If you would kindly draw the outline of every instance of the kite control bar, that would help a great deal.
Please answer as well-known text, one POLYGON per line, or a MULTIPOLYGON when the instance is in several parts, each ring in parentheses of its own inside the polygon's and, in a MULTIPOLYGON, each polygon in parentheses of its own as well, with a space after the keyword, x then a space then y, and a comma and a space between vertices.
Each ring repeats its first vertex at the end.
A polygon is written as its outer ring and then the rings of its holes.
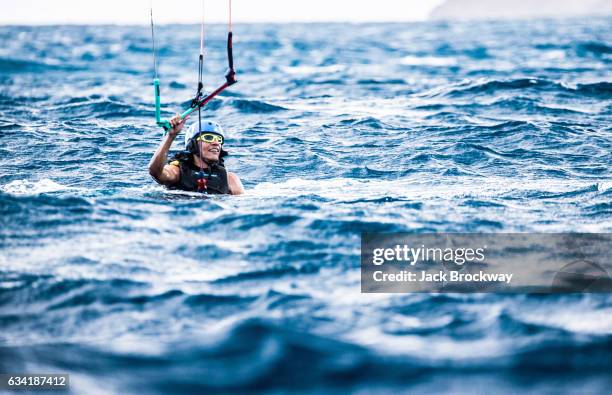
MULTIPOLYGON (((201 99, 199 91, 190 108, 180 114, 180 120, 185 119, 190 116, 190 114, 204 106, 227 88, 237 82, 235 75, 236 75, 233 62, 233 35, 231 31, 228 34, 227 44, 228 66, 228 70, 225 75, 226 82, 211 93, 201 99)), ((153 82, 155 93, 155 115, 157 125, 162 127, 167 132, 172 127, 168 119, 161 118, 161 109, 160 86, 159 78, 155 78, 153 82)))

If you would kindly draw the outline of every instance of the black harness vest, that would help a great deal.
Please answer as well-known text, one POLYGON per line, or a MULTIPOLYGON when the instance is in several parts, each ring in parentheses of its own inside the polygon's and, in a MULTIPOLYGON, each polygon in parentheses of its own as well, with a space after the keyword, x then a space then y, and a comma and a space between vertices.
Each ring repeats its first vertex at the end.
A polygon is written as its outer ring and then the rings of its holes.
POLYGON ((209 167, 201 170, 193 163, 193 159, 191 155, 178 155, 170 161, 170 164, 179 166, 180 170, 180 180, 175 184, 168 187, 171 189, 176 189, 188 191, 199 192, 210 194, 230 194, 227 171, 221 162, 207 166, 209 167))

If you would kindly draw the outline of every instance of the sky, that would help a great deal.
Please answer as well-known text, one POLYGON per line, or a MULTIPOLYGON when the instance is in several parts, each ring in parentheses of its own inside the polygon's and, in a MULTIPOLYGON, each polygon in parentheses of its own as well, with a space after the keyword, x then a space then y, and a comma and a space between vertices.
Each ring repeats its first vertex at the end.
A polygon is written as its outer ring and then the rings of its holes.
MULTIPOLYGON (((233 21, 237 23, 244 22, 318 22, 337 21, 346 22, 409 21, 425 20, 434 8, 445 0, 306 0, 233 0, 233 21)), ((149 24, 149 8, 152 0, 80 0, 0 0, 0 24, 149 24)), ((172 23, 199 23, 202 0, 153 0, 155 19, 157 24, 172 23)), ((206 19, 209 23, 220 22, 227 22, 228 8, 228 0, 204 0, 206 19)))

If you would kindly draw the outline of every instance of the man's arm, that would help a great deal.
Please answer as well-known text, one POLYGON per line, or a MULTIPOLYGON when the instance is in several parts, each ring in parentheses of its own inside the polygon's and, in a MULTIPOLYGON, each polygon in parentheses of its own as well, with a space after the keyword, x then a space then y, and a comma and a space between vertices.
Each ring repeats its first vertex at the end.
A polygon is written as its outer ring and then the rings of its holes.
POLYGON ((229 188, 232 195, 239 195, 244 193, 245 191, 240 179, 239 178, 235 173, 229 172, 228 174, 228 178, 229 188))
POLYGON ((180 169, 176 166, 166 165, 167 157, 170 148, 174 140, 184 125, 185 121, 180 119, 179 114, 169 120, 173 127, 164 137, 161 143, 154 154, 149 163, 149 173, 159 184, 168 185, 178 182, 180 175, 180 169))

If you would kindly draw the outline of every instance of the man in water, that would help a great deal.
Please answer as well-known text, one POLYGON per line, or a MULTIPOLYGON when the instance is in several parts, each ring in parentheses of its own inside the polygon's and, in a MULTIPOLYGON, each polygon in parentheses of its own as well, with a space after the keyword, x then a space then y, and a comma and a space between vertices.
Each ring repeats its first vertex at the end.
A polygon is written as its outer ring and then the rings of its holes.
POLYGON ((223 159, 228 153, 223 150, 224 137, 222 127, 215 122, 208 121, 196 122, 187 131, 185 137, 185 151, 177 154, 167 163, 167 156, 172 143, 185 124, 185 120, 181 120, 178 114, 170 120, 172 127, 165 136, 149 163, 149 173, 159 183, 169 188, 213 194, 227 194, 238 195, 244 193, 244 189, 240 180, 236 174, 226 171, 224 166, 223 159))

